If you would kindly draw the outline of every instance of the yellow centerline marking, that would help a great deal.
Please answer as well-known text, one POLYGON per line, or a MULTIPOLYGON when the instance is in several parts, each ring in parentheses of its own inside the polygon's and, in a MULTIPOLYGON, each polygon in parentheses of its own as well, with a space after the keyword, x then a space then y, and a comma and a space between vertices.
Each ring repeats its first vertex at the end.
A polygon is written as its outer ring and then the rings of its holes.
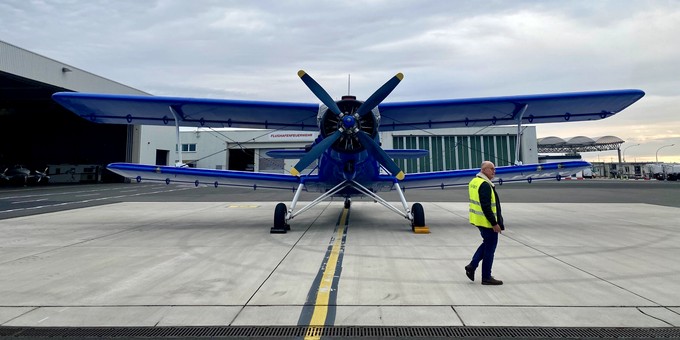
POLYGON ((328 311, 329 303, 332 285, 340 251, 347 216, 349 209, 344 209, 339 222, 331 251, 321 280, 319 286, 317 294, 313 313, 310 322, 309 327, 306 333, 305 340, 318 340, 321 336, 321 331, 320 327, 324 327, 328 311))

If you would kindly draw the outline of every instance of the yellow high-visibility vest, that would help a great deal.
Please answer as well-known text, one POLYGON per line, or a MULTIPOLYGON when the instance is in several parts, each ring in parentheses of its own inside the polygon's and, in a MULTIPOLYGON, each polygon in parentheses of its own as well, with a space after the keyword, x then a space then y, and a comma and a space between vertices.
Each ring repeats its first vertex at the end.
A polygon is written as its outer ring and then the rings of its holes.
MULTIPOLYGON (((469 182, 469 220, 472 225, 481 227, 492 228, 491 224, 484 214, 480 203, 479 188, 484 181, 488 182, 491 186, 491 182, 485 179, 478 177, 476 177, 469 182)), ((497 220, 496 201, 492 185, 491 200, 491 207, 493 213, 497 220)))

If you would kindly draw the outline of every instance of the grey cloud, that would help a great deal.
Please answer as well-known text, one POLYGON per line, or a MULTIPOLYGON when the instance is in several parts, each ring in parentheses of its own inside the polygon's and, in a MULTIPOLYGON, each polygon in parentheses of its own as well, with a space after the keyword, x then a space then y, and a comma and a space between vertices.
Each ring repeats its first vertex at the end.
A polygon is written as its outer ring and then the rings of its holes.
POLYGON ((678 133, 680 123, 675 117, 675 108, 680 106, 680 46, 674 42, 680 34, 680 9, 674 1, 486 1, 482 3, 466 1, 388 1, 376 0, 357 2, 321 1, 225 1, 221 0, 105 1, 41 1, 7 0, 0 3, 0 36, 5 41, 128 85, 159 95, 312 102, 316 101, 296 76, 297 69, 306 69, 336 98, 347 91, 347 75, 351 73, 353 93, 364 98, 397 72, 404 72, 406 78, 388 100, 393 101, 579 91, 624 88, 641 88, 649 95, 616 117, 584 127, 577 125, 539 126, 538 131, 559 131, 558 135, 569 136, 585 130, 595 135, 610 134, 655 140, 678 133))

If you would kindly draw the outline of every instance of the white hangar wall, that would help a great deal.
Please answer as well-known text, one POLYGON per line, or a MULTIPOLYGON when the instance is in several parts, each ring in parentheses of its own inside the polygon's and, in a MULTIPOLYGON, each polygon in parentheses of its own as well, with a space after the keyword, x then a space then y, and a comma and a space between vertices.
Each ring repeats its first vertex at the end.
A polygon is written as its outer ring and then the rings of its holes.
MULTIPOLYGON (((318 135, 318 132, 298 131, 253 130, 198 129, 196 130, 180 132, 180 142, 182 146, 182 161, 193 167, 216 169, 230 169, 275 172, 282 173, 293 166, 297 160, 278 160, 274 161, 265 153, 272 149, 299 149, 311 144, 318 135), (252 157, 252 168, 246 169, 235 168, 235 164, 230 164, 230 159, 234 162, 234 156, 238 157, 244 151, 252 157)), ((140 163, 147 164, 162 164, 156 162, 156 156, 158 152, 168 151, 168 156, 166 164, 172 165, 179 160, 175 151, 176 136, 174 128, 156 127, 156 130, 146 130, 142 144, 140 163)))
MULTIPOLYGON (((430 150, 430 156, 414 160, 399 160, 398 164, 408 173, 473 168, 478 168, 482 160, 491 160, 499 166, 515 164, 515 156, 517 127, 488 127, 486 128, 460 128, 402 131, 392 132, 381 132, 381 141, 383 149, 393 149, 397 148, 430 150)), ((311 144, 317 136, 318 132, 259 130, 195 130, 181 132, 181 142, 183 146, 182 158, 184 162, 196 167, 205 168, 287 173, 298 160, 271 160, 265 153, 272 149, 299 149, 311 144), (235 168, 233 156, 240 152, 248 153, 245 157, 252 157, 252 163, 245 168, 235 168)), ((155 164, 157 150, 169 150, 169 156, 166 164, 174 164, 178 159, 174 151, 175 139, 174 127, 167 131, 157 131, 159 134, 143 140, 141 153, 145 164, 155 164)), ((534 126, 524 126, 522 130, 521 151, 520 158, 523 163, 538 163, 536 130, 534 126)))

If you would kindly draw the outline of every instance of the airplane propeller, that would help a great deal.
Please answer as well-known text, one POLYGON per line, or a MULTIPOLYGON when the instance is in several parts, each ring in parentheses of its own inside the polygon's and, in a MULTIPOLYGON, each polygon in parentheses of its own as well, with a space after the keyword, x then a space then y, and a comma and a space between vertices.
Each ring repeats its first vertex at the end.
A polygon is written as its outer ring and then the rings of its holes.
POLYGON ((319 158, 324 151, 332 146, 332 145, 342 134, 342 132, 338 130, 324 139, 307 152, 304 157, 300 159, 296 165, 291 169, 291 174, 297 176, 301 173, 298 169, 303 170, 309 166, 315 159, 319 158))
POLYGON ((356 112, 361 116, 362 116, 374 109, 376 107, 393 91, 403 78, 403 73, 398 73, 393 77, 389 80, 369 97, 359 108, 356 112))
POLYGON ((323 104, 327 106, 331 111, 337 115, 341 115, 341 111, 334 100, 332 98, 316 81, 303 70, 299 70, 298 75, 301 79, 323 104))
POLYGON ((357 119, 369 113, 383 101, 396 87, 403 78, 403 73, 398 73, 377 90, 365 101, 364 101, 354 113, 342 113, 336 102, 332 98, 315 80, 304 71, 300 70, 297 74, 301 79, 322 103, 328 107, 328 109, 341 119, 338 129, 313 147, 291 170, 292 174, 298 176, 302 170, 309 166, 314 160, 318 158, 340 138, 344 134, 352 136, 358 136, 361 143, 376 160, 392 174, 400 180, 404 178, 404 174, 399 167, 384 151, 375 141, 372 136, 356 127, 357 119))
POLYGON ((368 150, 378 161, 382 165, 392 174, 398 179, 401 180, 403 179, 405 175, 399 167, 387 154, 366 132, 360 131, 358 135, 362 143, 368 150))

